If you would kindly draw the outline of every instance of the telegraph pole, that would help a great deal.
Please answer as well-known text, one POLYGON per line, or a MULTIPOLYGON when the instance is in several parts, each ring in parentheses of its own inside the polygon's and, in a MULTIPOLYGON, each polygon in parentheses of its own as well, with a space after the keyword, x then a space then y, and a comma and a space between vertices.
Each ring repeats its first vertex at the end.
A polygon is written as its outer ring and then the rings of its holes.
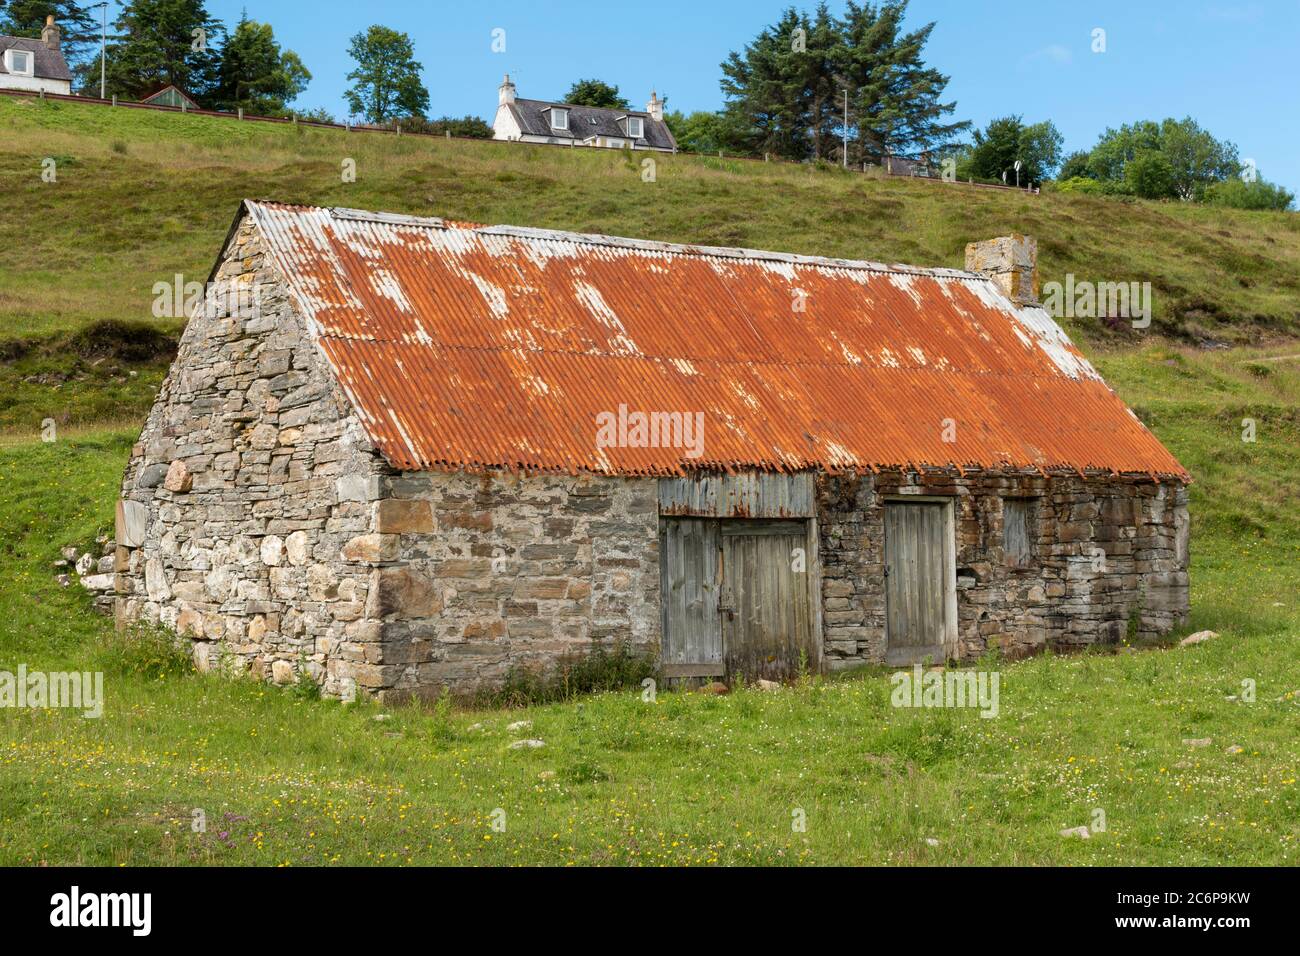
POLYGON ((843 153, 842 157, 843 163, 843 168, 847 169, 847 154, 848 132, 848 90, 846 86, 844 93, 844 108, 843 131, 843 153))

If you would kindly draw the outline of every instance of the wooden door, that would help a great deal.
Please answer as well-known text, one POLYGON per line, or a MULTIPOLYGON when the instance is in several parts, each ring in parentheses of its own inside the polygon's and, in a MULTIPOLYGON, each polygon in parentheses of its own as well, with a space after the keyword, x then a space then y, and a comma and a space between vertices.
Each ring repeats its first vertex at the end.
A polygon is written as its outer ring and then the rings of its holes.
POLYGON ((886 662, 893 666, 914 664, 928 657, 937 665, 946 661, 945 645, 948 628, 948 586, 946 566, 947 505, 941 502, 885 502, 885 552, 887 639, 886 662))
POLYGON ((779 681, 797 676, 802 661, 811 671, 818 668, 818 657, 812 638, 812 620, 807 525, 804 521, 731 520, 722 522, 722 601, 720 605, 725 659, 728 675, 742 675, 749 681, 760 677, 779 681))
POLYGON ((663 518, 660 524, 661 595, 663 634, 661 653, 661 672, 664 677, 722 677, 725 672, 719 611, 719 525, 717 520, 689 518, 663 518))

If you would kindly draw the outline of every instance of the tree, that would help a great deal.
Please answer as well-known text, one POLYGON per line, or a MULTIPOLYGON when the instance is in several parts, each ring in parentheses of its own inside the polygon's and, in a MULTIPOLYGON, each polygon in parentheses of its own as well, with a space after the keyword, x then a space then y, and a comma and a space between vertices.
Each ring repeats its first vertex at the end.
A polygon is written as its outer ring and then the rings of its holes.
POLYGON ((1236 146, 1230 142, 1218 140, 1200 126, 1189 116, 1180 121, 1168 118, 1163 121, 1160 129, 1161 151, 1171 167, 1174 188, 1183 200, 1202 199, 1205 188, 1214 183, 1224 181, 1237 175, 1241 167, 1236 146))
POLYGON ((603 108, 627 110, 631 108, 629 102, 619 95, 619 88, 596 79, 581 79, 572 85, 562 102, 569 104, 603 108))
POLYGON ((1176 196, 1174 168, 1160 151, 1152 150, 1143 150, 1126 163, 1124 179, 1132 194, 1144 199, 1167 199, 1176 196))
POLYGON ((305 90, 312 76, 294 51, 282 51, 275 39, 271 25, 248 20, 246 16, 242 16, 235 29, 222 48, 218 83, 212 97, 215 108, 234 111, 240 108, 257 115, 283 114, 286 105, 305 90))
POLYGON ((88 60, 93 53, 97 53, 101 30, 97 14, 72 0, 0 0, 0 34, 19 37, 40 38, 47 16, 54 15, 61 32, 61 48, 68 63, 74 67, 88 60))
POLYGON ((414 60, 412 40, 405 34, 380 25, 372 25, 368 30, 353 37, 348 51, 358 65, 346 78, 354 84, 344 93, 352 113, 364 116, 373 123, 384 123, 391 119, 409 116, 423 116, 429 105, 429 94, 420 79, 421 64, 414 60))
POLYGON ((1127 180, 1126 166, 1144 152, 1159 152, 1169 164, 1174 190, 1184 200, 1200 199, 1209 185, 1236 176, 1240 168, 1236 146, 1226 141, 1219 141, 1188 116, 1182 120, 1168 118, 1159 123, 1149 120, 1106 130, 1090 153, 1089 166, 1096 179, 1117 182, 1127 180))
POLYGON ((973 145, 959 164, 957 171, 959 178, 970 177, 999 183, 1006 171, 1006 182, 1015 182, 1014 164, 1018 160, 1022 163, 1018 181, 1023 185, 1048 179, 1060 164, 1062 137, 1050 120, 1026 126, 1018 115, 992 119, 985 129, 975 131, 973 145))
POLYGON ((859 4, 849 1, 843 28, 845 39, 845 77, 858 94, 850 99, 850 119, 857 115, 858 141, 866 158, 878 158, 886 153, 940 151, 971 126, 969 121, 952 121, 948 118, 955 110, 956 103, 940 101, 950 77, 924 65, 921 54, 936 24, 931 22, 910 33, 899 35, 908 0, 890 0, 875 8, 871 3, 859 4))
POLYGON ((732 52, 722 66, 726 112, 752 152, 773 152, 792 159, 828 159, 843 151, 845 91, 848 95, 850 160, 875 159, 890 153, 936 149, 948 143, 969 123, 945 121, 955 104, 939 102, 949 78, 923 64, 920 56, 934 24, 906 34, 900 32, 908 0, 888 0, 878 6, 849 2, 843 19, 832 16, 824 2, 810 15, 789 8, 740 52, 732 52))
POLYGON ((679 151, 715 154, 722 150, 743 151, 744 134, 731 123, 729 114, 709 111, 697 111, 687 115, 679 111, 665 112, 665 121, 678 145, 679 151))
MULTIPOLYGON (((202 0, 129 0, 114 25, 118 37, 108 46, 107 67, 108 93, 139 99, 171 83, 200 99, 208 95, 216 86, 220 61, 217 50, 224 28, 207 13, 202 0)), ((99 71, 88 67, 82 73, 87 86, 96 85, 99 71)))
POLYGON ((765 29, 740 53, 732 52, 721 67, 724 75, 721 84, 727 102, 725 111, 732 126, 741 131, 743 148, 751 153, 770 152, 787 158, 804 159, 809 155, 809 131, 812 124, 807 92, 807 77, 811 58, 807 53, 808 18, 791 8, 785 11, 779 23, 765 29))
POLYGON ((1076 178, 1094 178, 1089 165, 1089 152, 1084 150, 1079 150, 1067 155, 1060 167, 1056 177, 1057 181, 1065 181, 1076 178))

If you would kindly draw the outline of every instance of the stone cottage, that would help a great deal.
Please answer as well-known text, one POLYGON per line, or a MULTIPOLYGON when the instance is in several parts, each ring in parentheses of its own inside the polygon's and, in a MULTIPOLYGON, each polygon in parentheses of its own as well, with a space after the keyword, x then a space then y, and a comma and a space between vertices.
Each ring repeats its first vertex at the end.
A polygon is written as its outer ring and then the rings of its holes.
POLYGON ((1038 305, 1034 240, 1017 235, 970 245, 964 272, 250 201, 242 204, 127 467, 117 517, 118 620, 159 621, 191 640, 197 664, 246 669, 283 684, 306 672, 332 694, 420 695, 499 681, 513 667, 542 667, 600 641, 623 640, 656 655, 667 678, 786 677, 800 670, 974 658, 993 645, 1011 654, 1164 633, 1184 621, 1188 607, 1187 475, 1038 305))

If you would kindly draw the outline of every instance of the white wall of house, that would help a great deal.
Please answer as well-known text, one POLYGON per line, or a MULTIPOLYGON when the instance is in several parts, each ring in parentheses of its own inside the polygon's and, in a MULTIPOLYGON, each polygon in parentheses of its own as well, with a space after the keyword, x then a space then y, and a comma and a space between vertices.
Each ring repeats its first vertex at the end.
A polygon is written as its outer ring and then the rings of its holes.
POLYGON ((71 95, 71 85, 70 81, 18 75, 7 73, 0 73, 0 89, 9 89, 71 95))
POLYGON ((500 104, 493 125, 494 139, 501 140, 517 140, 521 138, 521 131, 513 115, 506 104, 500 104))

